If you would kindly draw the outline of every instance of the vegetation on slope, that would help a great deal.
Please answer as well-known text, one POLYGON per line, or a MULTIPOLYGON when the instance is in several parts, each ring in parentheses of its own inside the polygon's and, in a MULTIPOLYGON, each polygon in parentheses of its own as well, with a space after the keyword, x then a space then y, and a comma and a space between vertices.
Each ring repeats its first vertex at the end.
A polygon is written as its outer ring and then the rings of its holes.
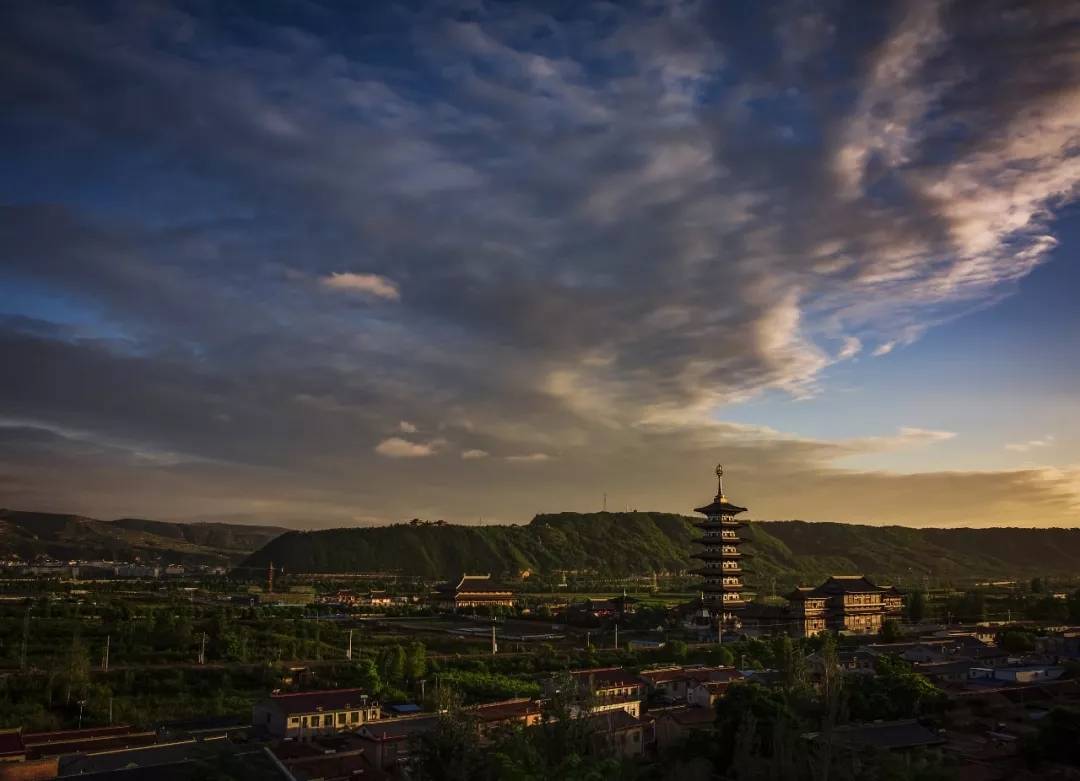
POLYGON ((277 527, 214 523, 178 523, 136 519, 104 521, 77 515, 4 510, 0 509, 0 556, 12 555, 27 559, 42 555, 61 560, 80 559, 131 560, 135 558, 190 564, 226 564, 237 561, 286 530, 277 527))
MULTIPOLYGON (((565 513, 537 515, 528 525, 476 526, 418 524, 286 533, 249 557, 245 564, 264 568, 270 560, 291 572, 395 571, 432 577, 446 577, 461 571, 514 574, 520 571, 588 570, 614 575, 683 570, 694 567, 692 539, 698 535, 691 518, 667 513, 634 512, 630 513, 565 513)), ((772 577, 781 585, 818 580, 832 573, 862 573, 885 580, 910 579, 926 576, 956 578, 1052 575, 1071 575, 1080 570, 1080 529, 921 529, 791 521, 754 523, 742 533, 751 541, 744 550, 755 557, 749 563, 759 588, 772 577)))

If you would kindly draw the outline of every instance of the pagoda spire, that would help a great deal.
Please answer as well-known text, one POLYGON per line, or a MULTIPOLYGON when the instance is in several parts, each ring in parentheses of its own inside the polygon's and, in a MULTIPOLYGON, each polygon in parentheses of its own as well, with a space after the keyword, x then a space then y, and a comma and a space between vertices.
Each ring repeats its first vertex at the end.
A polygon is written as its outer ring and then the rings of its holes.
POLYGON ((718 481, 718 489, 716 497, 716 501, 723 502, 727 502, 725 494, 724 496, 723 483, 723 475, 724 473, 722 464, 718 464, 716 468, 716 474, 718 481))

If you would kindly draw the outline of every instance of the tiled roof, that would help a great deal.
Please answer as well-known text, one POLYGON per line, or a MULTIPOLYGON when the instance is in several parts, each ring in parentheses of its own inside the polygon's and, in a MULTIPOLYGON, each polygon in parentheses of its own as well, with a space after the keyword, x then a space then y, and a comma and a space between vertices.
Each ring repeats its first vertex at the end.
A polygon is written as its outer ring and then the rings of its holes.
POLYGON ((365 708, 377 704, 364 689, 344 689, 272 694, 269 701, 286 715, 310 713, 325 711, 347 710, 353 708, 365 708))
POLYGON ((540 713, 540 708, 537 702, 528 698, 521 698, 504 701, 483 704, 473 707, 470 711, 474 716, 483 721, 501 721, 509 719, 520 719, 531 715, 540 713))
POLYGON ((403 740, 407 739, 413 735, 427 732, 434 728, 436 721, 436 716, 425 716, 421 717, 407 717, 369 722, 361 726, 360 733, 365 738, 381 742, 403 740))
POLYGON ((621 667, 613 667, 609 668, 598 668, 572 671, 571 675, 579 686, 587 686, 590 682, 596 688, 609 688, 621 686, 640 686, 641 682, 638 677, 621 667))

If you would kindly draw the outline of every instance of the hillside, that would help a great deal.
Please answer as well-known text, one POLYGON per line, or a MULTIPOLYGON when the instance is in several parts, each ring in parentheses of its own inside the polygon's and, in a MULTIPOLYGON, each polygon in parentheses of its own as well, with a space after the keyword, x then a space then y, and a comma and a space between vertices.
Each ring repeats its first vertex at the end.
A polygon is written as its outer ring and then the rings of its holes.
POLYGON ((216 523, 178 523, 138 519, 100 520, 77 515, 5 510, 0 509, 0 556, 11 555, 26 559, 41 555, 63 560, 71 559, 146 560, 192 564, 231 564, 239 561, 286 530, 277 527, 216 523))
MULTIPOLYGON (((559 569, 590 570, 613 574, 637 574, 660 570, 677 571, 693 566, 691 541, 696 534, 691 518, 673 514, 639 512, 537 515, 528 525, 474 526, 401 524, 387 527, 340 529, 309 532, 291 531, 275 539, 245 560, 249 566, 264 567, 271 561, 291 572, 397 571, 440 578, 462 570, 510 574, 526 568, 541 572, 559 569)), ((831 573, 862 573, 885 580, 910 580, 925 575, 955 579, 1073 575, 1080 570, 1080 529, 918 529, 895 526, 878 527, 847 524, 779 521, 753 523, 744 534, 752 541, 746 550, 755 557, 749 564, 759 588, 775 577, 778 587, 800 582, 812 582, 831 573)))

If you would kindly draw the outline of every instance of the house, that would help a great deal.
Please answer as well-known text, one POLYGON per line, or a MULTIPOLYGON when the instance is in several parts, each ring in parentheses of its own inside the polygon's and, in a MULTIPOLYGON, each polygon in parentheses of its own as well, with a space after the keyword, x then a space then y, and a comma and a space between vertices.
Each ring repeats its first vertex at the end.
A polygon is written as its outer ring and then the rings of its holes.
POLYGON ((502 728, 517 726, 530 727, 539 724, 541 720, 541 709, 539 701, 528 698, 518 698, 496 702, 481 704, 468 709, 468 713, 476 720, 478 729, 482 737, 486 737, 502 728))
POLYGON ((631 759, 643 757, 647 743, 651 737, 651 720, 644 720, 621 709, 617 709, 594 714, 588 720, 594 747, 599 751, 609 751, 620 757, 631 759))
POLYGON ((971 667, 968 676, 969 680, 976 681, 990 680, 999 682, 1015 684, 1030 684, 1056 680, 1064 674, 1064 667, 1040 665, 1018 665, 1005 667, 971 667))
POLYGON ((432 714, 369 722, 360 726, 358 736, 373 767, 391 774, 398 773, 406 767, 412 755, 417 737, 431 731, 436 726, 437 717, 432 714))
MULTIPOLYGON (((621 667, 612 667, 572 671, 570 675, 577 689, 578 698, 588 709, 588 713, 600 713, 609 711, 622 710, 635 717, 640 715, 645 686, 639 677, 621 667)), ((547 681, 545 685, 550 695, 558 684, 558 679, 553 677, 547 681)))
POLYGON ((716 732, 716 712, 712 709, 686 705, 681 705, 675 707, 649 711, 654 720, 654 730, 657 750, 661 751, 683 742, 693 732, 707 733, 716 732))
POLYGON ((291 693, 274 692, 268 699, 253 706, 252 726, 265 728, 271 736, 280 739, 289 738, 304 739, 321 735, 330 735, 349 730, 355 730, 367 722, 378 720, 381 716, 380 704, 361 689, 338 689, 291 693))
POLYGON ((512 589, 492 581, 490 574, 480 575, 472 575, 464 574, 453 581, 441 584, 437 587, 434 599, 435 607, 452 612, 461 609, 489 608, 496 607, 513 607, 515 603, 515 596, 512 589))
POLYGON ((662 696, 681 703, 685 703, 689 689, 696 682, 683 666, 673 666, 642 671, 639 676, 646 686, 648 694, 662 696))
POLYGON ((734 677, 728 680, 710 680, 697 682, 688 692, 687 701, 691 705, 711 710, 719 700, 723 698, 732 681, 738 679, 734 677))

